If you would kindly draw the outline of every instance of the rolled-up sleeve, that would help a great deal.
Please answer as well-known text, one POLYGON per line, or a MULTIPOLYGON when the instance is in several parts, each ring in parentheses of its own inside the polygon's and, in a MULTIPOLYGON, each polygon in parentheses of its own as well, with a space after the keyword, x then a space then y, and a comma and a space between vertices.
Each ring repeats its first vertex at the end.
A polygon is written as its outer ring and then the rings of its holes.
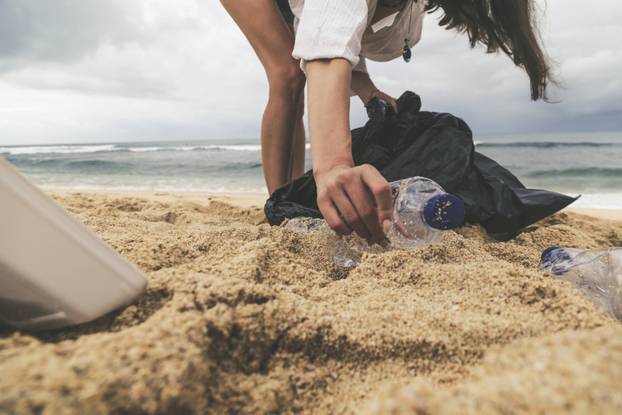
POLYGON ((366 62, 365 58, 362 56, 359 57, 359 62, 354 66, 352 70, 357 72, 368 73, 366 62))
POLYGON ((367 25, 368 17, 368 7, 367 0, 305 0, 303 9, 296 26, 296 37, 292 57, 301 60, 301 66, 304 71, 306 61, 318 59, 345 58, 355 67, 359 64, 361 48, 361 41, 367 25))

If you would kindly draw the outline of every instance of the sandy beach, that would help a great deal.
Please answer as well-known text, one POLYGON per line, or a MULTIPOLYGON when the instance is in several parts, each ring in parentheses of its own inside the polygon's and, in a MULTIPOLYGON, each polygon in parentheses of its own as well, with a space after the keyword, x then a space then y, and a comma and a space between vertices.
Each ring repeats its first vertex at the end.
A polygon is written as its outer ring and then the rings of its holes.
POLYGON ((575 288, 536 270, 542 249, 552 245, 585 248, 622 247, 622 211, 565 211, 528 228, 514 240, 503 244, 489 239, 480 227, 472 225, 447 233, 443 241, 412 252, 396 251, 364 256, 361 264, 347 274, 333 267, 320 238, 265 225, 260 194, 247 196, 156 193, 76 193, 53 191, 55 199, 144 272, 150 282, 147 291, 135 304, 81 327, 35 335, 0 327, 0 414, 77 414, 330 413, 405 414, 622 413, 622 326, 593 305, 575 288))

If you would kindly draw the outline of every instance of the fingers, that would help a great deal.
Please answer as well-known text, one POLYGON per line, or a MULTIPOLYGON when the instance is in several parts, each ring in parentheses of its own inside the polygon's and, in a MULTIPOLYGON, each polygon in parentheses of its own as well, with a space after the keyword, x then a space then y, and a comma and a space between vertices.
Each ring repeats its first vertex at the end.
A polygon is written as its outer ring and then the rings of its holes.
POLYGON ((335 204, 342 217, 346 222, 349 227, 353 230, 362 238, 369 240, 371 239, 372 235, 367 228, 365 223, 358 212, 357 205, 360 209, 361 204, 359 200, 351 200, 352 196, 351 194, 346 194, 345 190, 333 195, 333 201, 335 204))
POLYGON ((394 98, 387 94, 383 92, 381 92, 380 98, 390 104, 396 114, 398 113, 398 106, 397 102, 394 98))
POLYGON ((380 242, 387 238, 384 233, 376 211, 374 198, 367 189, 365 184, 361 178, 358 176, 356 181, 349 183, 346 187, 347 193, 351 200, 353 205, 357 211, 357 214, 369 235, 366 239, 371 242, 380 242))
POLYGON ((392 220, 393 203, 389 184, 377 170, 370 165, 356 167, 344 168, 320 177, 318 184, 318 206, 329 226, 339 234, 346 235, 354 231, 361 237, 371 242, 381 242, 386 240, 386 232, 391 228, 392 220))
POLYGON ((378 220, 384 230, 391 227, 393 203, 390 186, 384 177, 372 165, 364 165, 363 167, 362 179, 374 198, 377 210, 378 220))
POLYGON ((375 90, 370 96, 370 99, 366 101, 368 102, 372 99, 371 98, 376 97, 388 103, 393 109, 396 114, 398 113, 399 109, 396 99, 389 95, 379 90, 375 90))
MULTIPOLYGON (((329 226, 338 233, 342 235, 348 235, 354 231, 361 237, 370 241, 371 234, 360 216, 356 207, 358 201, 353 203, 350 196, 346 193, 345 185, 335 182, 329 186, 329 189, 318 198, 318 205, 329 226)), ((359 179, 360 185, 362 188, 362 183, 359 179)))
POLYGON ((397 101, 392 97, 390 95, 384 94, 384 100, 388 102, 391 106, 397 115, 398 112, 397 101))
POLYGON ((342 235, 348 235, 352 233, 352 230, 347 224, 340 216, 338 211, 330 199, 324 199, 322 200, 318 199, 318 206, 324 217, 328 225, 336 232, 342 235))
POLYGON ((389 99, 388 101, 390 105, 391 105, 394 110, 395 114, 399 113, 398 112, 398 105, 396 100, 390 97, 388 97, 389 99))

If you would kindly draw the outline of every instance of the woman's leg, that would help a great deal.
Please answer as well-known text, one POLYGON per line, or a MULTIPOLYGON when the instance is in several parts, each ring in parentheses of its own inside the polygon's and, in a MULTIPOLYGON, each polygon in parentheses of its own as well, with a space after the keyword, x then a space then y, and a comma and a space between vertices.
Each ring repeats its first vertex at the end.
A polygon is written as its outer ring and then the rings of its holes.
POLYGON ((292 180, 303 175, 305 168, 305 155, 306 135, 303 121, 304 109, 304 95, 302 93, 300 103, 299 112, 296 123, 294 139, 293 169, 291 178, 292 180))
POLYGON ((299 62, 290 56, 294 43, 294 35, 281 15, 275 0, 220 0, 249 41, 263 65, 267 75, 269 84, 269 99, 263 116, 261 134, 263 168, 269 194, 301 173, 304 165, 304 127, 301 127, 302 121, 303 95, 305 78, 299 67, 299 62))

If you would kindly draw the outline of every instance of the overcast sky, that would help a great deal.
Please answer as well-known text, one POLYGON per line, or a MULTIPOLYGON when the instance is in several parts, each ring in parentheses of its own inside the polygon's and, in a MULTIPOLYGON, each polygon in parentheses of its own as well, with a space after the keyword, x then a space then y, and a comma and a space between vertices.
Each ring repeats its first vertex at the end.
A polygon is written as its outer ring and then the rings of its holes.
MULTIPOLYGON (((249 45, 217 0, 0 0, 0 144, 244 138, 257 138, 268 85, 263 70, 249 45)), ((369 63, 369 71, 380 88, 396 97, 407 88, 421 94, 425 109, 453 113, 465 119, 477 134, 576 131, 622 131, 622 59, 620 25, 622 3, 618 0, 602 0, 592 6, 584 0, 539 0, 543 37, 565 88, 554 92, 557 104, 532 103, 529 99, 528 78, 504 56, 486 55, 480 50, 471 51, 464 36, 438 28, 435 15, 427 15, 422 39, 411 62, 369 63)), ((366 119, 359 100, 353 100, 352 127, 360 126, 366 119)))

